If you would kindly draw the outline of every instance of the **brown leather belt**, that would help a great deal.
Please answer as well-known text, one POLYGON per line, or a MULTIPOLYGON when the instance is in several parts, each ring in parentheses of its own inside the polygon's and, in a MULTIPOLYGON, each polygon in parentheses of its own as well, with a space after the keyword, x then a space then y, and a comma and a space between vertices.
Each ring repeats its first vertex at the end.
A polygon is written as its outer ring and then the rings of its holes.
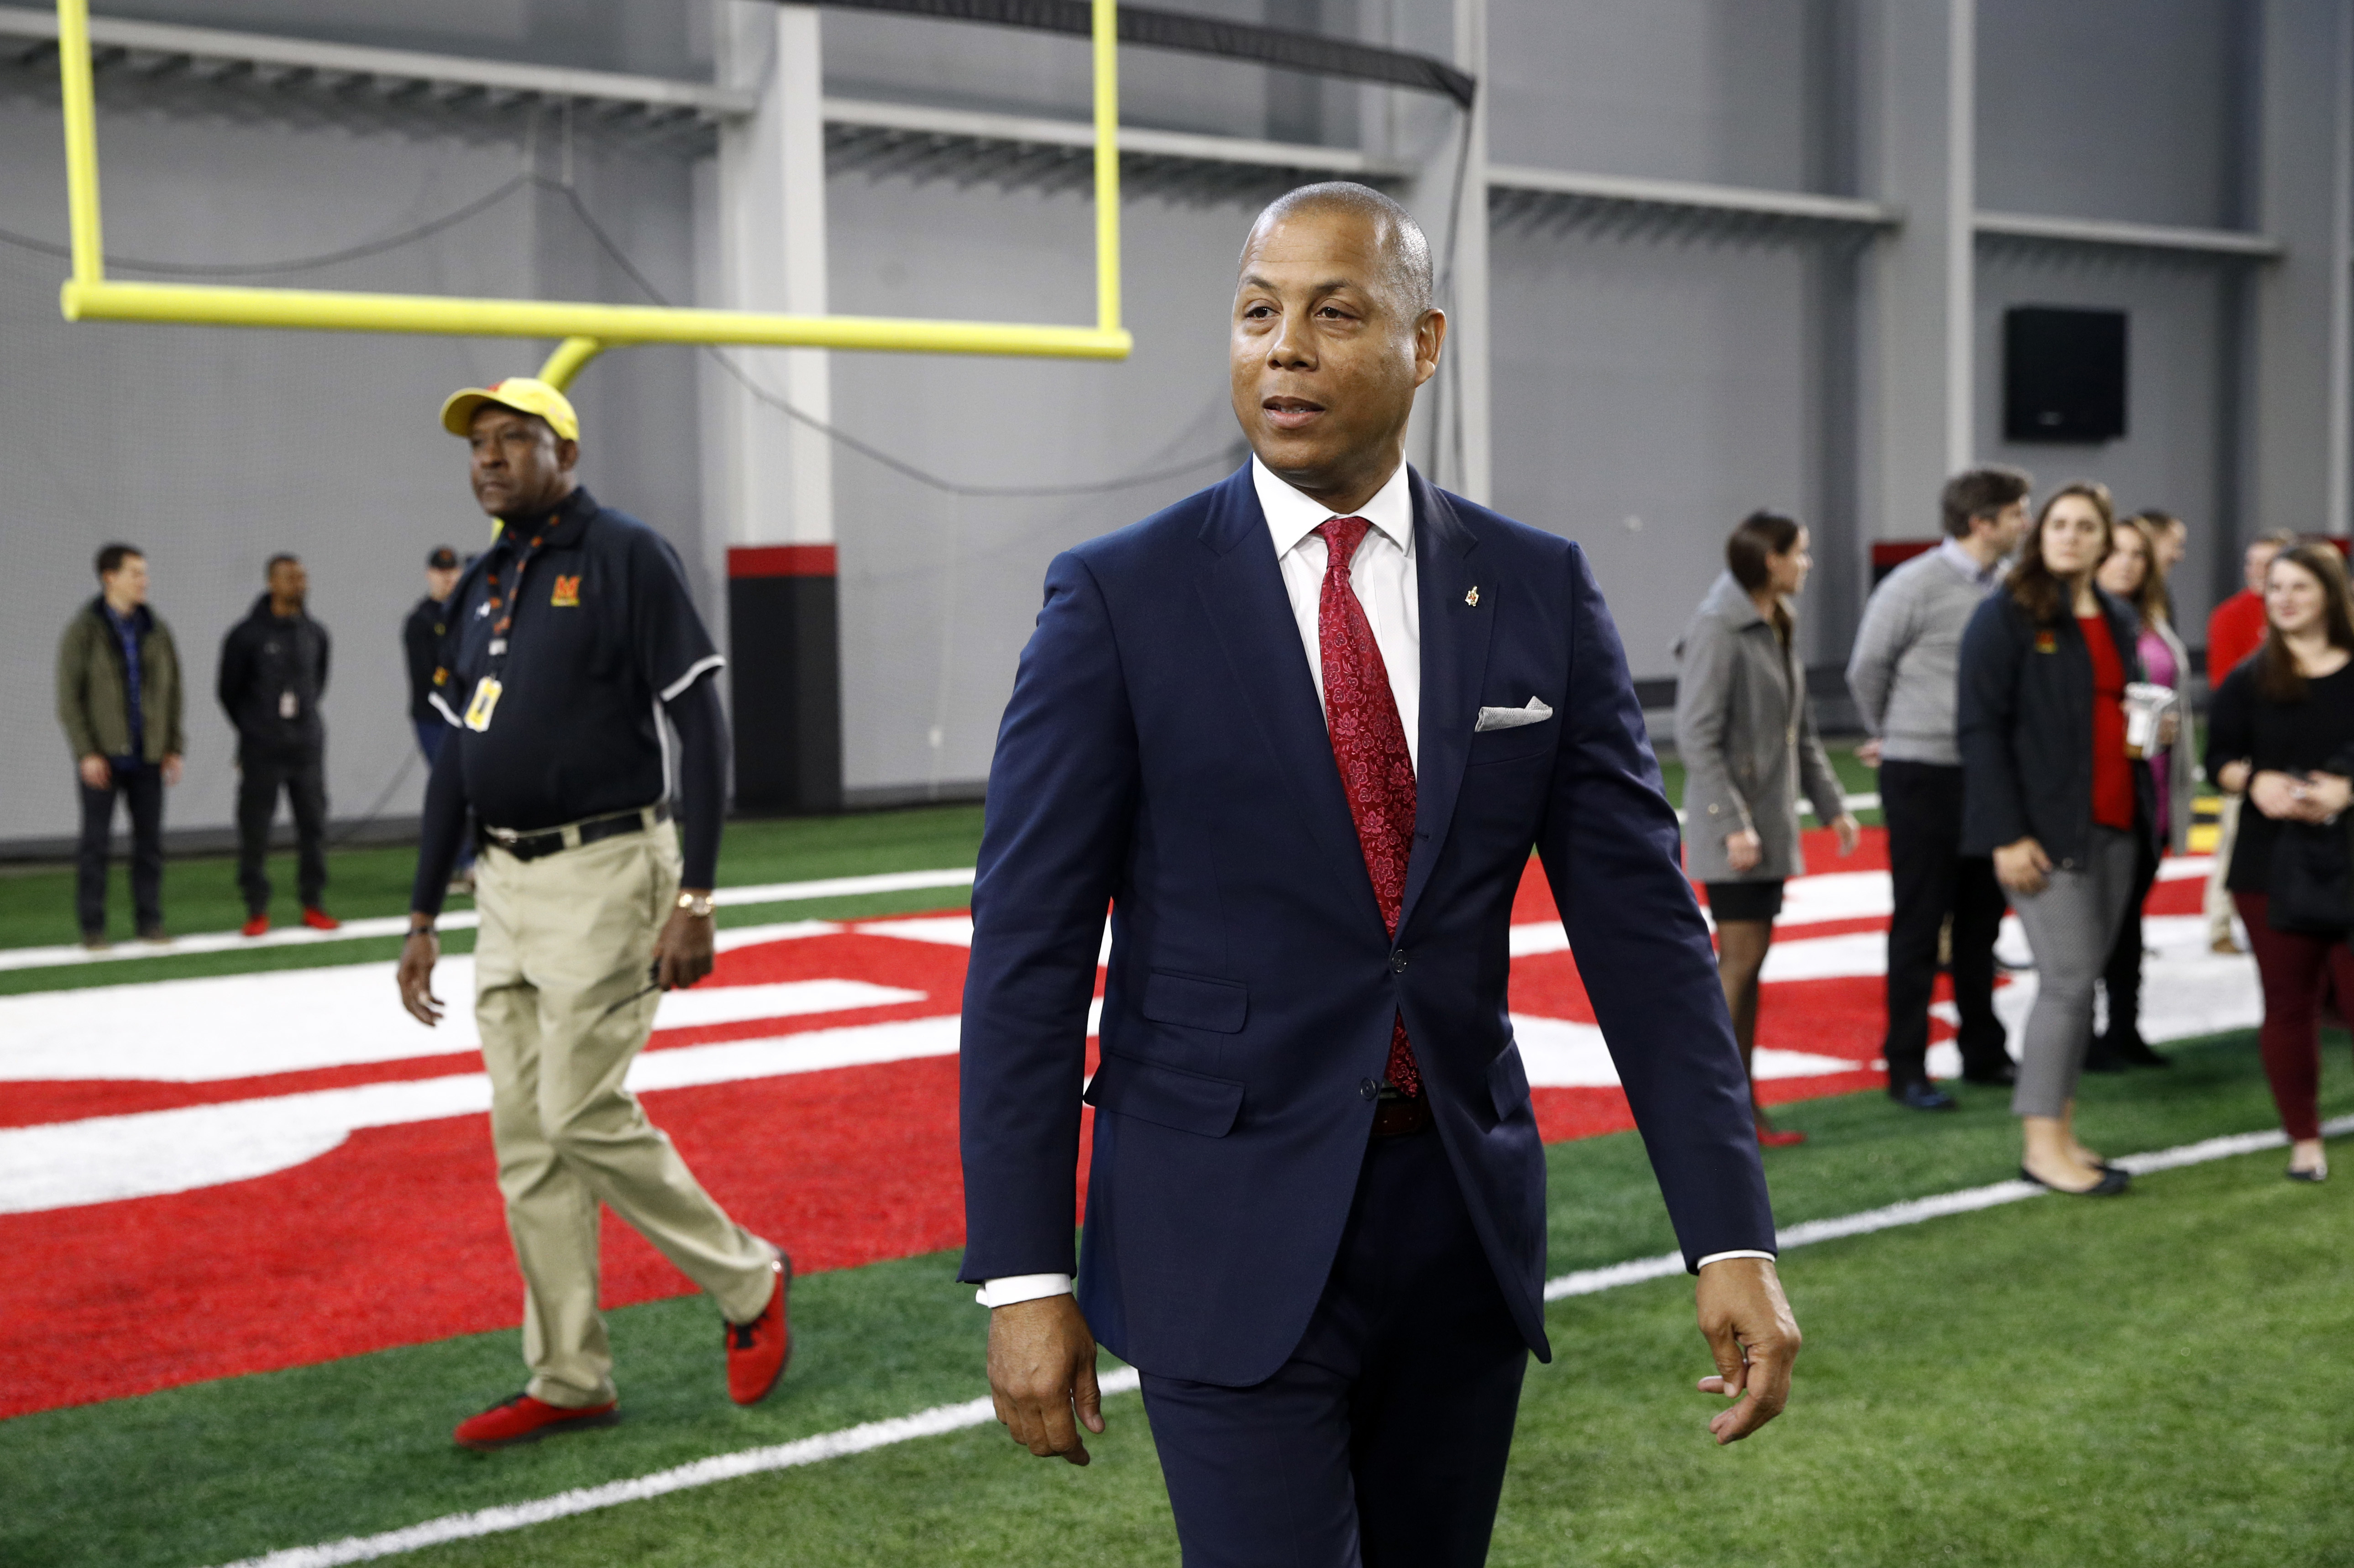
POLYGON ((519 832, 478 824, 478 846, 501 848, 519 860, 527 861, 625 833, 647 831, 671 819, 667 801, 653 806, 590 819, 577 823, 543 831, 519 832))
POLYGON ((1377 1102, 1371 1135, 1375 1139, 1395 1138, 1423 1132, 1433 1124, 1426 1096, 1392 1097, 1385 1096, 1377 1102))

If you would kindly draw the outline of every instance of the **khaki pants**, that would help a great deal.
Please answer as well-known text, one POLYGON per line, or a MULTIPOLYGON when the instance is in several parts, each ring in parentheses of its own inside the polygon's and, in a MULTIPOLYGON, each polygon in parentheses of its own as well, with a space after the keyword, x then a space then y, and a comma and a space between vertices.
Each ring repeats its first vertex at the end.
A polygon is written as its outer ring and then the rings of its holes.
POLYGON ((668 823, 525 862, 493 846, 477 862, 476 1013, 493 1092, 493 1132, 510 1234, 525 1281, 524 1350, 533 1398, 572 1408, 614 1399, 609 1340, 599 1308, 599 1207, 608 1205, 707 1293, 731 1321, 751 1320, 769 1304, 775 1250, 733 1222, 698 1185, 672 1144, 622 1085, 631 1065, 648 1038, 659 998, 649 978, 654 943, 679 886, 681 861, 674 827, 668 823))
POLYGON ((2232 923, 2234 909, 2232 896, 2225 885, 2235 842, 2238 821, 2244 796, 2226 794, 2220 798, 2217 836, 2211 870, 2205 888, 2203 906, 2211 948, 2235 940, 2232 923))

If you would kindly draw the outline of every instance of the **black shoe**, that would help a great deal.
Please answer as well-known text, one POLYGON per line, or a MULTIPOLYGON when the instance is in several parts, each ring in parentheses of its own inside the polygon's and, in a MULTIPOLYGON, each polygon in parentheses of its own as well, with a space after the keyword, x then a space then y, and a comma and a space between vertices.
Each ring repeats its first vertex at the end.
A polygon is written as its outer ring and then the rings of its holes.
POLYGON ((1890 1098, 1905 1107, 1921 1111, 1945 1111, 1957 1109, 1957 1103, 1952 1097, 1925 1080, 1901 1084, 1892 1084, 1889 1090, 1890 1098))
POLYGON ((2118 1058, 2130 1067, 2169 1067, 2173 1065, 2170 1060, 2156 1052, 2136 1033, 2115 1044, 2114 1050, 2118 1058))
POLYGON ((2007 1059, 1999 1065, 1978 1068, 1966 1068, 1961 1075, 1964 1082, 1980 1086, 2005 1087, 2016 1086, 2016 1066, 2007 1059))
POLYGON ((2130 1175, 2123 1170, 2113 1166, 2101 1166, 2102 1175, 2094 1185, 2087 1189, 2075 1190, 2057 1187, 2035 1176, 2022 1164, 2020 1168, 2020 1178, 2036 1186, 2061 1194, 2090 1197, 2121 1195, 2130 1186, 2130 1175))
POLYGON ((2126 1065, 2126 1060, 2106 1035, 2095 1037, 2088 1046, 2082 1068, 2086 1073, 2108 1074, 2125 1072, 2126 1065))

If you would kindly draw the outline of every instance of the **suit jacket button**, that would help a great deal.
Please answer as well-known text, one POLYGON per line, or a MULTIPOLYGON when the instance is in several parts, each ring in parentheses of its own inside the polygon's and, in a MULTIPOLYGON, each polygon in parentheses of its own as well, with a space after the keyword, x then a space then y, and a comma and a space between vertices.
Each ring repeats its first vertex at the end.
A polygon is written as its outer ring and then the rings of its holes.
POLYGON ((1408 966, 1408 959, 1405 951, 1400 950, 1391 954, 1391 966, 1394 972, 1403 973, 1408 966))
POLYGON ((1368 1101, 1375 1100, 1378 1097, 1380 1086, 1377 1080, 1369 1077, 1362 1080, 1359 1088, 1362 1097, 1368 1101))

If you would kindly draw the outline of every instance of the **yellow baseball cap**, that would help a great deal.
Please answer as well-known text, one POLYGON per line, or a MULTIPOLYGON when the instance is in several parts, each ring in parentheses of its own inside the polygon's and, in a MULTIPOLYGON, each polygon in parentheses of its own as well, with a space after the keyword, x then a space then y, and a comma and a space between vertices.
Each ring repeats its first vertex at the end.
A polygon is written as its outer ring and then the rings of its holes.
POLYGON ((505 378, 486 388, 465 388, 451 396, 441 408, 441 424, 450 433, 462 437, 470 434, 472 418, 482 405, 493 404, 542 418, 562 440, 578 441, 579 426, 576 410, 563 393, 543 380, 520 376, 505 378))

